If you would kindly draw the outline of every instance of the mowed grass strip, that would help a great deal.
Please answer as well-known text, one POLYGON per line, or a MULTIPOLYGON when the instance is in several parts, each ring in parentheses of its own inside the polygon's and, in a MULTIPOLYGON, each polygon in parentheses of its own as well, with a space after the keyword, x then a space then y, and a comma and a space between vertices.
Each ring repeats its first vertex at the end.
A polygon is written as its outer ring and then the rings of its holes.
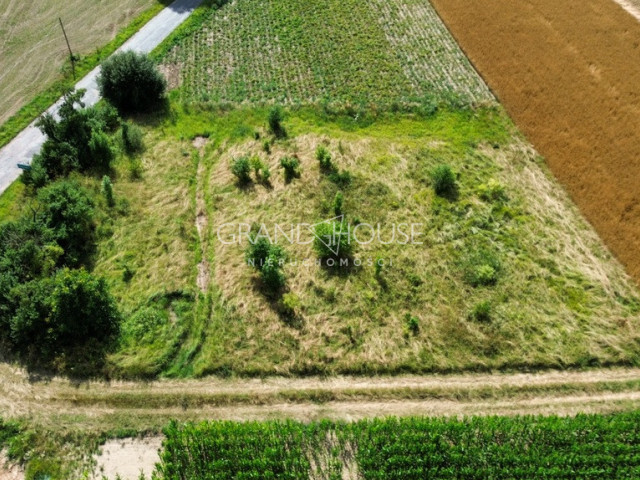
POLYGON ((300 0, 270 1, 241 0, 227 5, 203 21, 202 28, 176 40, 176 46, 167 53, 163 63, 183 101, 208 102, 284 102, 289 103, 328 102, 391 105, 395 103, 454 100, 465 103, 491 102, 493 97, 468 62, 429 5, 421 5, 412 0, 397 0, 388 5, 381 5, 379 1, 331 0, 308 2, 300 0))
POLYGON ((637 60, 640 41, 640 22, 611 0, 570 0, 559 2, 552 0, 533 0, 525 2, 495 1, 433 0, 434 4, 464 49, 522 131, 545 158, 554 174, 566 188, 574 201, 608 246, 636 281, 640 283, 640 162, 640 144, 638 133, 640 126, 638 87, 640 83, 640 64, 637 60))
POLYGON ((619 381, 592 383, 593 382, 538 385, 505 385, 497 387, 491 385, 439 387, 341 388, 285 389, 274 392, 197 393, 186 391, 182 393, 162 393, 145 390, 144 386, 140 392, 100 393, 82 392, 50 394, 49 401, 84 407, 91 406, 111 407, 122 409, 147 409, 152 408, 165 409, 178 406, 183 408, 224 407, 239 405, 270 405, 286 403, 314 403, 343 402, 423 400, 447 400, 457 402, 469 402, 477 400, 514 401, 537 397, 552 397, 556 399, 568 395, 636 392, 640 386, 640 380, 619 381))

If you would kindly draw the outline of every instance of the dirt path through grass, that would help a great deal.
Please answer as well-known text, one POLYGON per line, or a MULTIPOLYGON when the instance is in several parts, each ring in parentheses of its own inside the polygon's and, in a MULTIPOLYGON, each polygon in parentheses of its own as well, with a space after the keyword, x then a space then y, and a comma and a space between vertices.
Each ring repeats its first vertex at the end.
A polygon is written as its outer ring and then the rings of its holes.
POLYGON ((581 412, 607 412, 640 407, 640 369, 608 369, 573 372, 552 371, 532 374, 474 374, 431 376, 301 378, 236 379, 164 380, 149 382, 89 382, 75 383, 63 378, 33 379, 22 369, 4 364, 0 366, 0 416, 4 418, 27 417, 37 424, 56 429, 99 429, 106 431, 124 426, 139 430, 160 429, 171 417, 186 420, 209 419, 243 420, 277 418, 292 418, 305 421, 322 418, 355 419, 373 416, 523 414, 541 413, 566 415, 581 412))
POLYGON ((640 281, 640 139, 640 90, 640 23, 612 0, 525 0, 517 2, 506 0, 432 0, 434 5, 476 67, 504 105, 511 116, 547 161, 554 173, 613 252, 636 280, 640 281))

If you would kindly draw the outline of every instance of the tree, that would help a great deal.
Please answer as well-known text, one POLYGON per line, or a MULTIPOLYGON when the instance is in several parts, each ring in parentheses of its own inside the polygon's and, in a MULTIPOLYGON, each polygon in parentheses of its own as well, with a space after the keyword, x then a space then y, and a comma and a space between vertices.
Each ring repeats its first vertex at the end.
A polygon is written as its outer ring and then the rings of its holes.
POLYGON ((11 339, 18 351, 28 353, 30 349, 37 348, 39 356, 50 359, 56 355, 86 344, 90 341, 97 340, 103 343, 118 334, 120 322, 120 315, 103 279, 95 278, 84 270, 70 270, 65 268, 52 277, 33 281, 19 287, 16 292, 19 303, 16 313, 11 320, 11 339))
POLYGON ((147 55, 130 51, 115 54, 104 62, 98 80, 101 95, 123 112, 142 112, 151 110, 158 105, 166 89, 166 81, 153 62, 147 55))
POLYGON ((90 249, 92 243, 94 230, 93 213, 93 203, 86 191, 72 181, 59 181, 41 190, 38 195, 38 200, 41 206, 41 210, 38 215, 38 220, 42 222, 43 226, 51 230, 52 237, 64 251, 64 260, 66 266, 75 266, 79 265, 83 257, 90 249))
POLYGON ((108 125, 114 122, 113 114, 108 108, 84 107, 82 100, 84 90, 67 92, 59 109, 59 120, 49 113, 45 114, 38 120, 37 125, 47 138, 40 152, 34 156, 32 163, 32 170, 24 174, 23 181, 38 188, 43 186, 50 181, 66 175, 75 170, 87 170, 97 167, 104 169, 108 168, 114 156, 109 140, 104 131, 108 125))

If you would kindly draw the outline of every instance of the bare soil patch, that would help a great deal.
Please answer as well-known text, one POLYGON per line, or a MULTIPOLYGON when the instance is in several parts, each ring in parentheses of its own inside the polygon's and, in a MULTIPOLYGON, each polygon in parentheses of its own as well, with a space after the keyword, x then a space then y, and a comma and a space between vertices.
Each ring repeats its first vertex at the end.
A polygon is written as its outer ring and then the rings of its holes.
POLYGON ((476 67, 522 130, 546 159, 551 169, 615 255, 619 258, 636 281, 640 281, 640 176, 640 95, 637 88, 640 83, 640 23, 611 0, 527 0, 516 2, 508 0, 433 0, 434 5, 476 67))
POLYGON ((140 478, 141 473, 145 475, 145 478, 150 477, 159 458, 158 452, 161 447, 162 437, 150 437, 134 439, 118 439, 107 441, 101 448, 100 454, 96 458, 97 466, 92 479, 100 480, 105 477, 109 480, 113 480, 117 478, 121 480, 136 480, 140 478))

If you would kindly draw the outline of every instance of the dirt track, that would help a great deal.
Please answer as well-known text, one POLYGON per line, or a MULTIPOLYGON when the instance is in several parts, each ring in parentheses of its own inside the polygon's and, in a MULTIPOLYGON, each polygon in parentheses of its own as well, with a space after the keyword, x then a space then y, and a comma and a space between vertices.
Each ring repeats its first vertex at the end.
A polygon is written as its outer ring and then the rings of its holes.
POLYGON ((612 251, 626 267, 628 271, 640 284, 640 23, 613 0, 431 0, 435 7, 465 51, 522 131, 547 160, 551 169, 612 251))
POLYGON ((470 374, 421 377, 411 376, 364 378, 349 377, 290 379, 285 378, 255 379, 241 379, 163 380, 146 383, 126 382, 89 382, 77 384, 61 378, 32 380, 23 369, 0 364, 0 415, 5 418, 28 417, 36 424, 57 430, 108 430, 125 425, 141 430, 156 429, 166 424, 169 419, 218 419, 241 420, 276 418, 292 418, 305 421, 322 418, 355 419, 372 416, 526 414, 574 414, 580 412, 607 412, 640 407, 640 369, 606 369, 581 372, 561 372, 553 371, 530 374, 470 374))

